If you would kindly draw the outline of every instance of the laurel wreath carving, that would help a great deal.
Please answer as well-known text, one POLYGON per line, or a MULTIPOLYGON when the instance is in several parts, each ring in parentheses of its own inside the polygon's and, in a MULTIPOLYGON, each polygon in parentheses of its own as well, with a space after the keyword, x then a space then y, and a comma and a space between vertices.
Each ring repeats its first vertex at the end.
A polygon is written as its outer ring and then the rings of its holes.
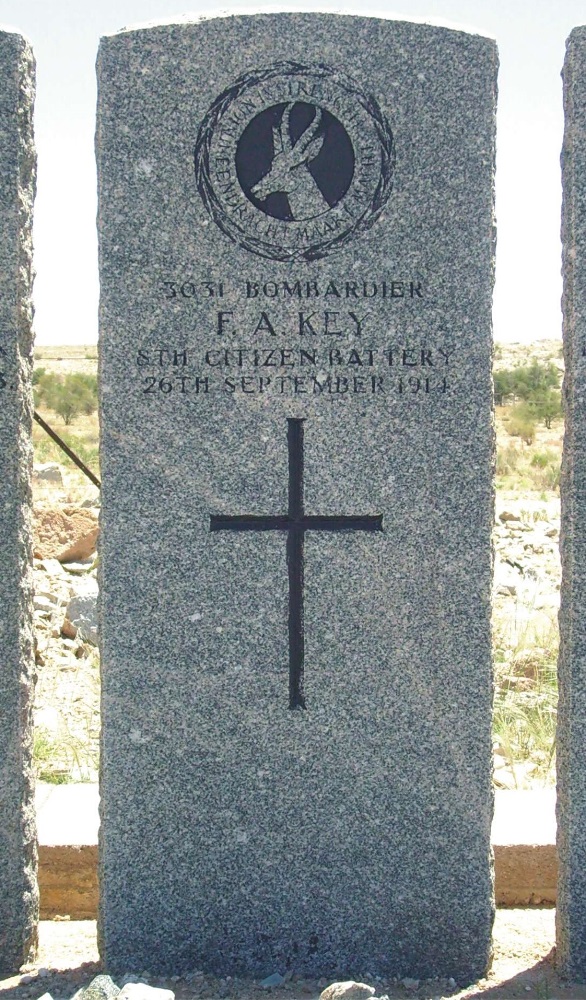
POLYGON ((261 71, 252 71, 243 75, 214 101, 200 126, 195 147, 195 172, 197 188, 207 211, 218 226, 233 242, 250 252, 271 259, 287 262, 316 260, 337 251, 372 227, 382 212, 391 192, 395 158, 393 138, 390 127, 375 98, 366 94, 353 79, 324 64, 308 66, 291 61, 283 61, 261 71), (371 203, 346 231, 307 247, 281 247, 248 233, 226 212, 213 188, 210 171, 210 150, 215 129, 231 104, 249 89, 275 77, 300 76, 316 78, 333 78, 337 87, 346 92, 354 102, 359 103, 372 120, 381 146, 381 175, 371 203))

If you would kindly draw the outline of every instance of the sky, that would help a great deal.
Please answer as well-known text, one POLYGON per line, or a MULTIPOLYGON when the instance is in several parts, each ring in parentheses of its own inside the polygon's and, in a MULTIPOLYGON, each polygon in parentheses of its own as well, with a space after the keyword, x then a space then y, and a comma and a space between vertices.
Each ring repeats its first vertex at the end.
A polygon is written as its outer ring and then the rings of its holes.
MULTIPOLYGON (((496 38, 500 56, 496 186, 497 258, 494 303, 494 334, 496 342, 531 342, 540 338, 561 338, 560 214, 561 210, 560 155, 563 131, 561 72, 567 37, 574 26, 586 23, 586 0, 393 0, 389 3, 373 0, 367 13, 460 26, 496 38)), ((96 96, 95 61, 100 36, 153 19, 169 21, 190 12, 226 11, 228 6, 202 0, 195 7, 182 7, 179 0, 0 0, 0 24, 20 31, 32 42, 37 62, 37 91, 35 126, 38 161, 38 180, 34 228, 36 278, 34 287, 36 344, 89 344, 96 341, 99 286, 97 255, 94 138, 96 96)), ((349 0, 293 0, 279 9, 365 12, 363 0, 352 7, 349 0)), ((250 10, 250 0, 230 3, 229 10, 250 10)), ((274 3, 258 0, 255 10, 275 9, 274 3)))

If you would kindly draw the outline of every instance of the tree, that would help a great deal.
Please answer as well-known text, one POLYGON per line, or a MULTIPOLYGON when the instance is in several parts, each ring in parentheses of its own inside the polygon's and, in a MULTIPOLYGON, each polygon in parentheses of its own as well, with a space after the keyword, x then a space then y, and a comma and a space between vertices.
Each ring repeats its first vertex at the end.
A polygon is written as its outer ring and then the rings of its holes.
POLYGON ((552 420, 559 418, 562 414, 561 393, 557 390, 553 390, 549 389, 536 392, 528 399, 527 404, 531 409, 536 420, 545 422, 546 428, 550 429, 552 420))
POLYGON ((534 417, 531 408, 525 403, 520 403, 512 408, 507 421, 507 429, 509 434, 514 437, 520 437, 527 445, 531 445, 535 438, 536 427, 534 417))
POLYGON ((494 392, 496 405, 503 405, 505 398, 513 394, 514 390, 513 385, 513 376, 514 372, 511 370, 501 370, 494 373, 494 392))
POLYGON ((76 373, 63 376, 43 372, 38 381, 35 393, 35 401, 37 405, 41 403, 59 415, 67 426, 71 424, 75 417, 82 413, 89 415, 94 412, 97 406, 97 380, 95 376, 76 373))
POLYGON ((513 391, 520 399, 528 400, 539 394, 559 387, 559 372, 553 361, 543 365, 535 359, 529 366, 521 366, 512 370, 513 380, 513 391))
POLYGON ((531 422, 543 421, 549 429, 553 420, 558 418, 562 413, 559 383, 560 374, 555 364, 551 362, 543 364, 535 360, 530 365, 520 366, 514 369, 502 370, 494 373, 494 385, 495 401, 497 405, 502 405, 507 397, 511 397, 528 407, 521 413, 515 406, 515 420, 519 419, 531 422))

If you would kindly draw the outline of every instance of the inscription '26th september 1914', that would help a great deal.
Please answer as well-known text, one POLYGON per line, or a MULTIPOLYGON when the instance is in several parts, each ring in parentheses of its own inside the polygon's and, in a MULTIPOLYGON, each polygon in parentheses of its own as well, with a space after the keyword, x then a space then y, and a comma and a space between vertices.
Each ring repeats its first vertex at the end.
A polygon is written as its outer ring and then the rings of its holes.
POLYGON ((141 392, 150 396, 186 396, 203 397, 246 395, 310 396, 330 399, 357 396, 446 396, 456 348, 446 343, 430 346, 429 341, 418 343, 409 335, 394 343, 387 343, 388 307, 411 303, 415 308, 426 297, 423 281, 398 278, 379 279, 296 279, 263 281, 249 278, 238 281, 199 281, 192 277, 163 280, 159 287, 171 308, 192 303, 204 309, 197 314, 198 336, 211 338, 204 347, 170 343, 138 348, 135 362, 142 375, 141 392))

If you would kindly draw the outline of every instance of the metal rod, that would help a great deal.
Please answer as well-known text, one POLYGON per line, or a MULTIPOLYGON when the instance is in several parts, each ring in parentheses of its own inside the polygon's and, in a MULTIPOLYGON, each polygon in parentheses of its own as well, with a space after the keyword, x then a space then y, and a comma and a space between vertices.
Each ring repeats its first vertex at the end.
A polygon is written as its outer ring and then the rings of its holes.
POLYGON ((101 487, 101 482, 72 450, 59 436, 43 419, 35 410, 34 412, 34 419, 80 469, 90 480, 93 484, 99 488, 101 487))

